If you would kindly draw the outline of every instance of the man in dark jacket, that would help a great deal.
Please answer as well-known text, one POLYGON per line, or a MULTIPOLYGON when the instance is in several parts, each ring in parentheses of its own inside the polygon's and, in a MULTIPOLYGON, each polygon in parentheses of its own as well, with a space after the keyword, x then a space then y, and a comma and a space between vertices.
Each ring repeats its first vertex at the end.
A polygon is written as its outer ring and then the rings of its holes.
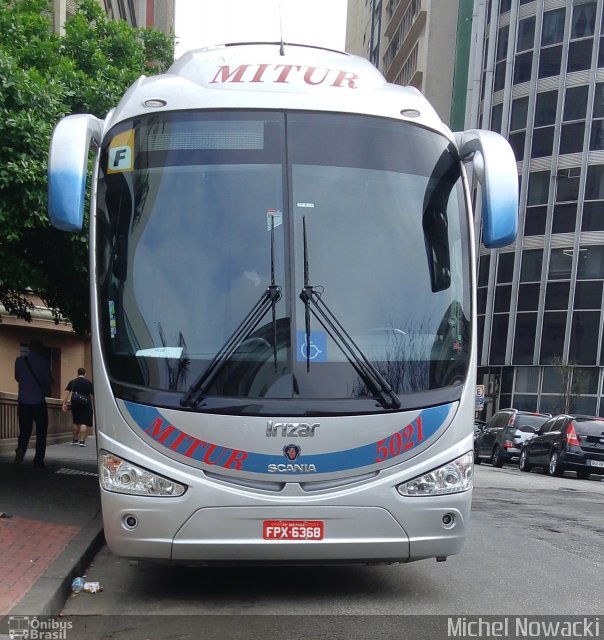
POLYGON ((51 393, 52 377, 49 363, 43 354, 43 346, 40 338, 31 338, 28 355, 18 357, 15 362, 15 378, 18 383, 18 408, 19 430, 18 442, 14 463, 19 464, 23 461, 32 432, 34 421, 36 425, 36 446, 34 460, 34 467, 45 468, 44 460, 45 456, 48 426, 48 412, 45 397, 51 393))

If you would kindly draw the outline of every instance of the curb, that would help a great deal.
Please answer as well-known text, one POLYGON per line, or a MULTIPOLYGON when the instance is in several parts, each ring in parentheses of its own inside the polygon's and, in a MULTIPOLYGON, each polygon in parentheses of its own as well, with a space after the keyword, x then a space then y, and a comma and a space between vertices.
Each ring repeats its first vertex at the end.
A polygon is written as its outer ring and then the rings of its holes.
POLYGON ((8 615, 28 615, 32 616, 59 615, 71 590, 71 583, 74 577, 81 576, 104 543, 104 537, 101 514, 99 511, 70 542, 60 555, 47 569, 22 599, 11 610, 8 615))

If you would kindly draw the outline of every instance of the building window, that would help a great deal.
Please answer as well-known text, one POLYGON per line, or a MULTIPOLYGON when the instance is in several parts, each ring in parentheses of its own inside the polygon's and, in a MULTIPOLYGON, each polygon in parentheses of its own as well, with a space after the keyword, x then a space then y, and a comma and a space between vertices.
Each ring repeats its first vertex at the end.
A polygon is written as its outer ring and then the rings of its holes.
POLYGON ((546 127, 538 129, 534 129, 533 133, 531 151, 531 158, 545 157, 552 155, 554 134, 554 126, 546 127))
POLYGON ((501 61, 506 59, 508 47, 509 31, 509 26, 507 25, 498 30, 497 40, 496 59, 497 62, 501 61))
POLYGON ((494 91, 496 92, 504 88, 505 82, 505 78, 506 66, 505 61, 496 64, 495 68, 494 87, 494 91))
POLYGON ((590 246, 586 247, 581 247, 579 251, 577 277, 578 280, 593 279, 604 279, 604 246, 590 246))
POLYGON ((593 202, 584 202, 582 221, 582 226, 581 224, 582 231, 600 231, 604 230, 604 201, 595 201, 593 202))
POLYGON ((562 48, 561 46, 555 46, 553 47, 549 47, 541 50, 540 54, 538 76, 539 78, 543 78, 560 75, 562 48))
POLYGON ((527 207, 525 211, 524 234, 526 236, 544 235, 545 233, 547 214, 547 206, 539 206, 537 207, 527 207))
POLYGON ((545 312, 543 320, 543 326, 541 343, 540 362, 543 364, 549 364, 557 360, 562 358, 567 314, 564 312, 545 312))
POLYGON ((537 393, 538 391, 540 367, 519 367, 516 371, 515 390, 516 392, 529 393, 537 393))
POLYGON ((486 314, 486 306, 487 302, 488 290, 486 287, 481 287, 477 289, 477 314, 486 314))
POLYGON ((490 263, 490 255, 481 255, 479 260, 478 281, 478 286, 488 286, 490 263))
POLYGON ((559 280, 570 279, 572 269, 573 249, 569 249, 555 248, 551 250, 548 276, 548 280, 559 280))
POLYGON ((548 282, 546 291, 545 304, 545 310, 550 311, 560 311, 567 310, 568 306, 570 287, 570 282, 548 282))
POLYGON ((586 116, 586 112, 589 86, 584 84, 583 86, 571 87, 566 90, 565 97, 563 119, 565 122, 577 120, 584 120, 586 116))
POLYGON ((537 313, 518 313, 516 316, 516 324, 514 341, 513 360, 514 365, 532 364, 535 345, 535 339, 537 323, 537 313))
POLYGON ((564 34, 565 14, 565 8, 550 11, 543 13, 543 24, 541 38, 541 46, 544 47, 562 42, 564 34))
POLYGON ((543 260, 543 249, 531 249, 522 252, 522 263, 520 277, 520 282, 540 282, 541 278, 541 272, 543 260))
POLYGON ((532 68, 533 52, 518 54, 515 59, 513 83, 514 85, 530 81, 532 68))
POLYGON ((511 116, 510 131, 515 131, 525 129, 527 125, 528 103, 528 97, 522 97, 524 98, 519 98, 512 101, 511 116))
POLYGON ((603 283, 596 281, 578 281, 576 285, 573 308, 580 310, 592 310, 601 308, 603 287, 603 283))
POLYGON ((572 202, 578 200, 580 181, 580 167, 572 167, 574 168, 565 169, 557 176, 556 185, 556 202, 572 202))
POLYGON ((540 171, 538 172, 531 172, 529 176, 528 195, 528 206, 532 205, 547 204, 548 200, 550 179, 550 171, 540 171))
POLYGON ((524 129, 523 131, 512 133, 508 135, 508 141, 514 153, 516 161, 520 161, 524 160, 524 152, 526 137, 526 132, 524 129))
POLYGON ((554 124, 556 120, 557 101, 558 97, 558 90, 543 92, 538 94, 537 97, 535 111, 535 127, 540 127, 554 124))
POLYGON ((512 283, 515 252, 506 252, 498 254, 497 279, 497 283, 512 283))
POLYGON ((585 131, 585 122, 578 122, 576 123, 564 124, 561 129, 560 147, 559 151, 561 155, 566 154, 582 152, 584 147, 583 142, 585 131))
POLYGON ((534 47, 535 21, 535 16, 518 21, 518 25, 517 46, 516 50, 519 52, 527 50, 532 50, 534 47))
POLYGON ((604 200, 604 165, 592 165, 587 167, 587 173, 585 197, 586 200, 604 200))
POLYGON ((494 313, 507 312, 510 310, 511 294, 511 285, 499 285, 496 289, 494 308, 494 313))
POLYGON ((570 342, 569 360, 577 364, 590 365, 595 365, 597 356, 594 346, 598 340, 598 335, 600 315, 599 311, 575 311, 573 315, 570 342))
POLYGON ((537 311, 538 307, 540 290, 540 284, 536 283, 529 284, 519 284, 517 307, 518 311, 537 311))
POLYGON ((604 150, 604 120, 600 119, 601 120, 594 120, 592 123, 592 128, 590 136, 589 150, 604 150))
POLYGON ((567 64, 567 72, 572 72, 586 70, 591 67, 591 63, 593 47, 593 38, 570 43, 569 48, 569 52, 567 64))
POLYGON ((491 113, 491 124, 490 129, 498 133, 501 133, 503 104, 498 104, 493 106, 491 113))
POLYGON ((595 26, 597 10, 597 3, 595 0, 590 2, 575 2, 572 14, 571 39, 583 38, 595 35, 595 26))
POLYGON ((561 233, 570 233, 575 231, 576 223, 577 207, 577 203, 571 203, 567 204, 560 204, 555 206, 553 213, 552 233, 556 234, 561 233))
POLYGON ((505 357, 507 341, 507 335, 509 319, 509 313, 497 314, 493 315, 490 353, 490 364, 505 364, 505 357))

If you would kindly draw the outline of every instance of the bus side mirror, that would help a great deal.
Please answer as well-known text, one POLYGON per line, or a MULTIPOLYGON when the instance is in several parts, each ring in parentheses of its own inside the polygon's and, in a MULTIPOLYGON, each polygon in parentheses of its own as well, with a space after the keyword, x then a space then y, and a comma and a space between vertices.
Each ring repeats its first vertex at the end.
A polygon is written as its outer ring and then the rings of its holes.
POLYGON ((83 225, 86 181, 88 166, 88 154, 92 143, 97 148, 101 141, 103 122, 93 115, 83 114, 68 116, 59 121, 54 130, 51 141, 48 165, 48 208, 51 224, 62 231, 80 231, 83 225))
POLYGON ((507 140, 495 132, 483 130, 470 130, 454 134, 462 161, 472 161, 475 175, 481 184, 482 200, 483 244, 489 249, 502 247, 512 243, 516 238, 518 223, 518 177, 515 156, 507 140))

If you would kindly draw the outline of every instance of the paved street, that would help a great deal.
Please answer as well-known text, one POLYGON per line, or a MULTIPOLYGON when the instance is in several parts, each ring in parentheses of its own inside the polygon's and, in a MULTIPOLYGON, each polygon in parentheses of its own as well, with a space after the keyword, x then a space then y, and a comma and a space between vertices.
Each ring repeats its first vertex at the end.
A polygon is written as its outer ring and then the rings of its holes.
MULTIPOLYGON (((100 582, 104 590, 99 595, 81 594, 67 599, 64 615, 111 615, 114 630, 132 625, 131 614, 164 614, 218 616, 209 618, 213 627, 224 625, 224 630, 234 622, 232 616, 261 615, 344 616, 348 624, 353 616, 436 614, 447 615, 602 614, 602 579, 604 564, 600 551, 604 524, 604 482, 594 479, 582 482, 569 473, 563 478, 552 478, 536 472, 526 474, 511 466, 497 469, 485 464, 477 467, 473 517, 469 540, 462 554, 442 563, 425 561, 404 565, 383 566, 264 568, 184 568, 132 562, 114 557, 103 547, 88 571, 88 579, 100 582)), ((176 627, 186 634, 199 619, 182 617, 176 627)), ((91 618, 89 628, 97 628, 91 618)))

